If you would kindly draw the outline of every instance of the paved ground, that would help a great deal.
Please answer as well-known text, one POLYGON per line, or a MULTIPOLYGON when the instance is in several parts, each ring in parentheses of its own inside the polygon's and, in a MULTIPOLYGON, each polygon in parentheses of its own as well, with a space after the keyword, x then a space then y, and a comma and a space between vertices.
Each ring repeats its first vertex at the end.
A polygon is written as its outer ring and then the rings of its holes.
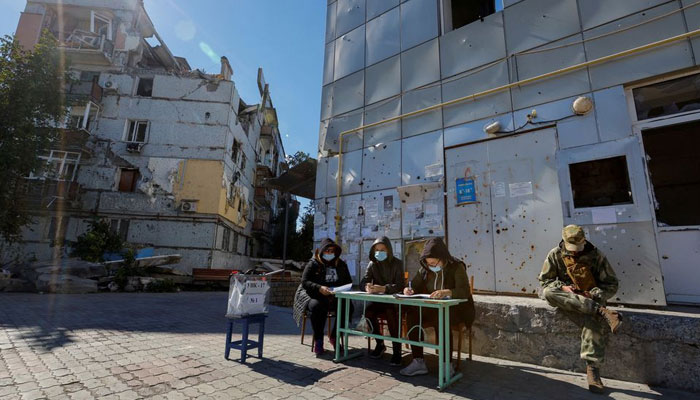
MULTIPOLYGON (((342 398, 362 400, 377 397, 402 400, 456 398, 483 399, 539 399, 544 398, 601 399, 585 390, 585 377, 580 374, 480 357, 464 364, 465 378, 442 393, 435 390, 437 374, 414 378, 404 378, 385 360, 373 360, 363 357, 344 364, 335 364, 329 359, 313 358, 309 346, 299 344, 299 332, 292 320, 290 309, 273 308, 268 319, 264 360, 250 359, 246 365, 223 359, 226 292, 196 292, 172 294, 112 294, 68 295, 0 294, 0 399, 61 399, 212 398, 216 399, 243 398, 271 399, 286 398, 342 398)), ((617 399, 698 398, 689 393, 653 388, 644 385, 608 380, 609 397, 617 399)), ((353 338, 350 345, 360 348, 367 345, 365 339, 353 338)))

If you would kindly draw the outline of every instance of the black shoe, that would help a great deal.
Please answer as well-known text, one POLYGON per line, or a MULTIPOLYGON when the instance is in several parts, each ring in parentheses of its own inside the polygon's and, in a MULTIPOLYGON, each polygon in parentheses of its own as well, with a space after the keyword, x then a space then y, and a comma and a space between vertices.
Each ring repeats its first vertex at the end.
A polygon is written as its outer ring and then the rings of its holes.
POLYGON ((376 359, 381 358, 383 354, 386 350, 386 346, 382 343, 378 343, 375 348, 370 354, 370 358, 376 359))
POLYGON ((396 352, 392 355, 390 363, 391 366, 401 366, 402 364, 402 356, 400 350, 398 353, 396 352))

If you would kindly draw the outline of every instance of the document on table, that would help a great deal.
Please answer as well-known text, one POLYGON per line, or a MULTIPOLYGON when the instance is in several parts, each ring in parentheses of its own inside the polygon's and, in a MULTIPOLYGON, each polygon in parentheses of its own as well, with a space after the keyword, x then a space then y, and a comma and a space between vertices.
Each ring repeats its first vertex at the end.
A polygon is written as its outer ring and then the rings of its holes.
POLYGON ((344 285, 338 287, 334 287, 330 288, 330 291, 334 293, 341 292, 345 292, 349 291, 352 287, 352 283, 344 285))
POLYGON ((432 298, 431 299, 430 294, 418 294, 408 295, 398 294, 394 294, 395 299, 396 298, 403 299, 422 299, 443 300, 449 300, 450 298, 451 297, 447 297, 439 299, 432 298))

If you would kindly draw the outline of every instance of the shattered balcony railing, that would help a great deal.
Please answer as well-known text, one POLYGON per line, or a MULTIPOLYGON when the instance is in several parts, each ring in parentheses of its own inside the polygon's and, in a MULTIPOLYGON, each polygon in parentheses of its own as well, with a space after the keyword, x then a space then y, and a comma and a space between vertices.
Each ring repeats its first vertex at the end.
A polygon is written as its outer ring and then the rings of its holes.
POLYGON ((270 189, 263 187, 256 187, 255 190, 254 200, 259 206, 268 207, 272 204, 273 197, 270 189))
POLYGON ((75 208, 73 203, 79 200, 80 196, 80 186, 77 182, 69 181, 46 179, 25 179, 20 182, 20 193, 22 193, 24 198, 24 203, 26 207, 35 209, 42 208, 53 208, 60 205, 66 208, 75 208))
MULTIPOLYGON (((113 41, 109 39, 103 34, 96 33, 79 29, 74 29, 68 36, 61 40, 59 40, 59 46, 67 50, 84 51, 98 53, 102 53, 108 60, 111 59, 114 49, 113 41)), ((60 37, 55 31, 53 36, 60 37)))

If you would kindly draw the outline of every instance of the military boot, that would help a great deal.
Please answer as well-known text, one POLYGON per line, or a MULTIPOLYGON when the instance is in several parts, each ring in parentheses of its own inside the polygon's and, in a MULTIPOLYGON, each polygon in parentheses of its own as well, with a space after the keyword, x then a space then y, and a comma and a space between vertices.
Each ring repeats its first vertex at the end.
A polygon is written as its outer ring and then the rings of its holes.
POLYGON ((600 377, 600 373, 599 368, 588 364, 587 369, 587 378, 589 391, 600 394, 604 393, 605 388, 600 377))
POLYGON ((605 321, 607 322, 610 327, 612 333, 616 333, 618 330, 622 322, 622 314, 616 311, 608 309, 602 306, 598 308, 597 313, 602 316, 605 321))

